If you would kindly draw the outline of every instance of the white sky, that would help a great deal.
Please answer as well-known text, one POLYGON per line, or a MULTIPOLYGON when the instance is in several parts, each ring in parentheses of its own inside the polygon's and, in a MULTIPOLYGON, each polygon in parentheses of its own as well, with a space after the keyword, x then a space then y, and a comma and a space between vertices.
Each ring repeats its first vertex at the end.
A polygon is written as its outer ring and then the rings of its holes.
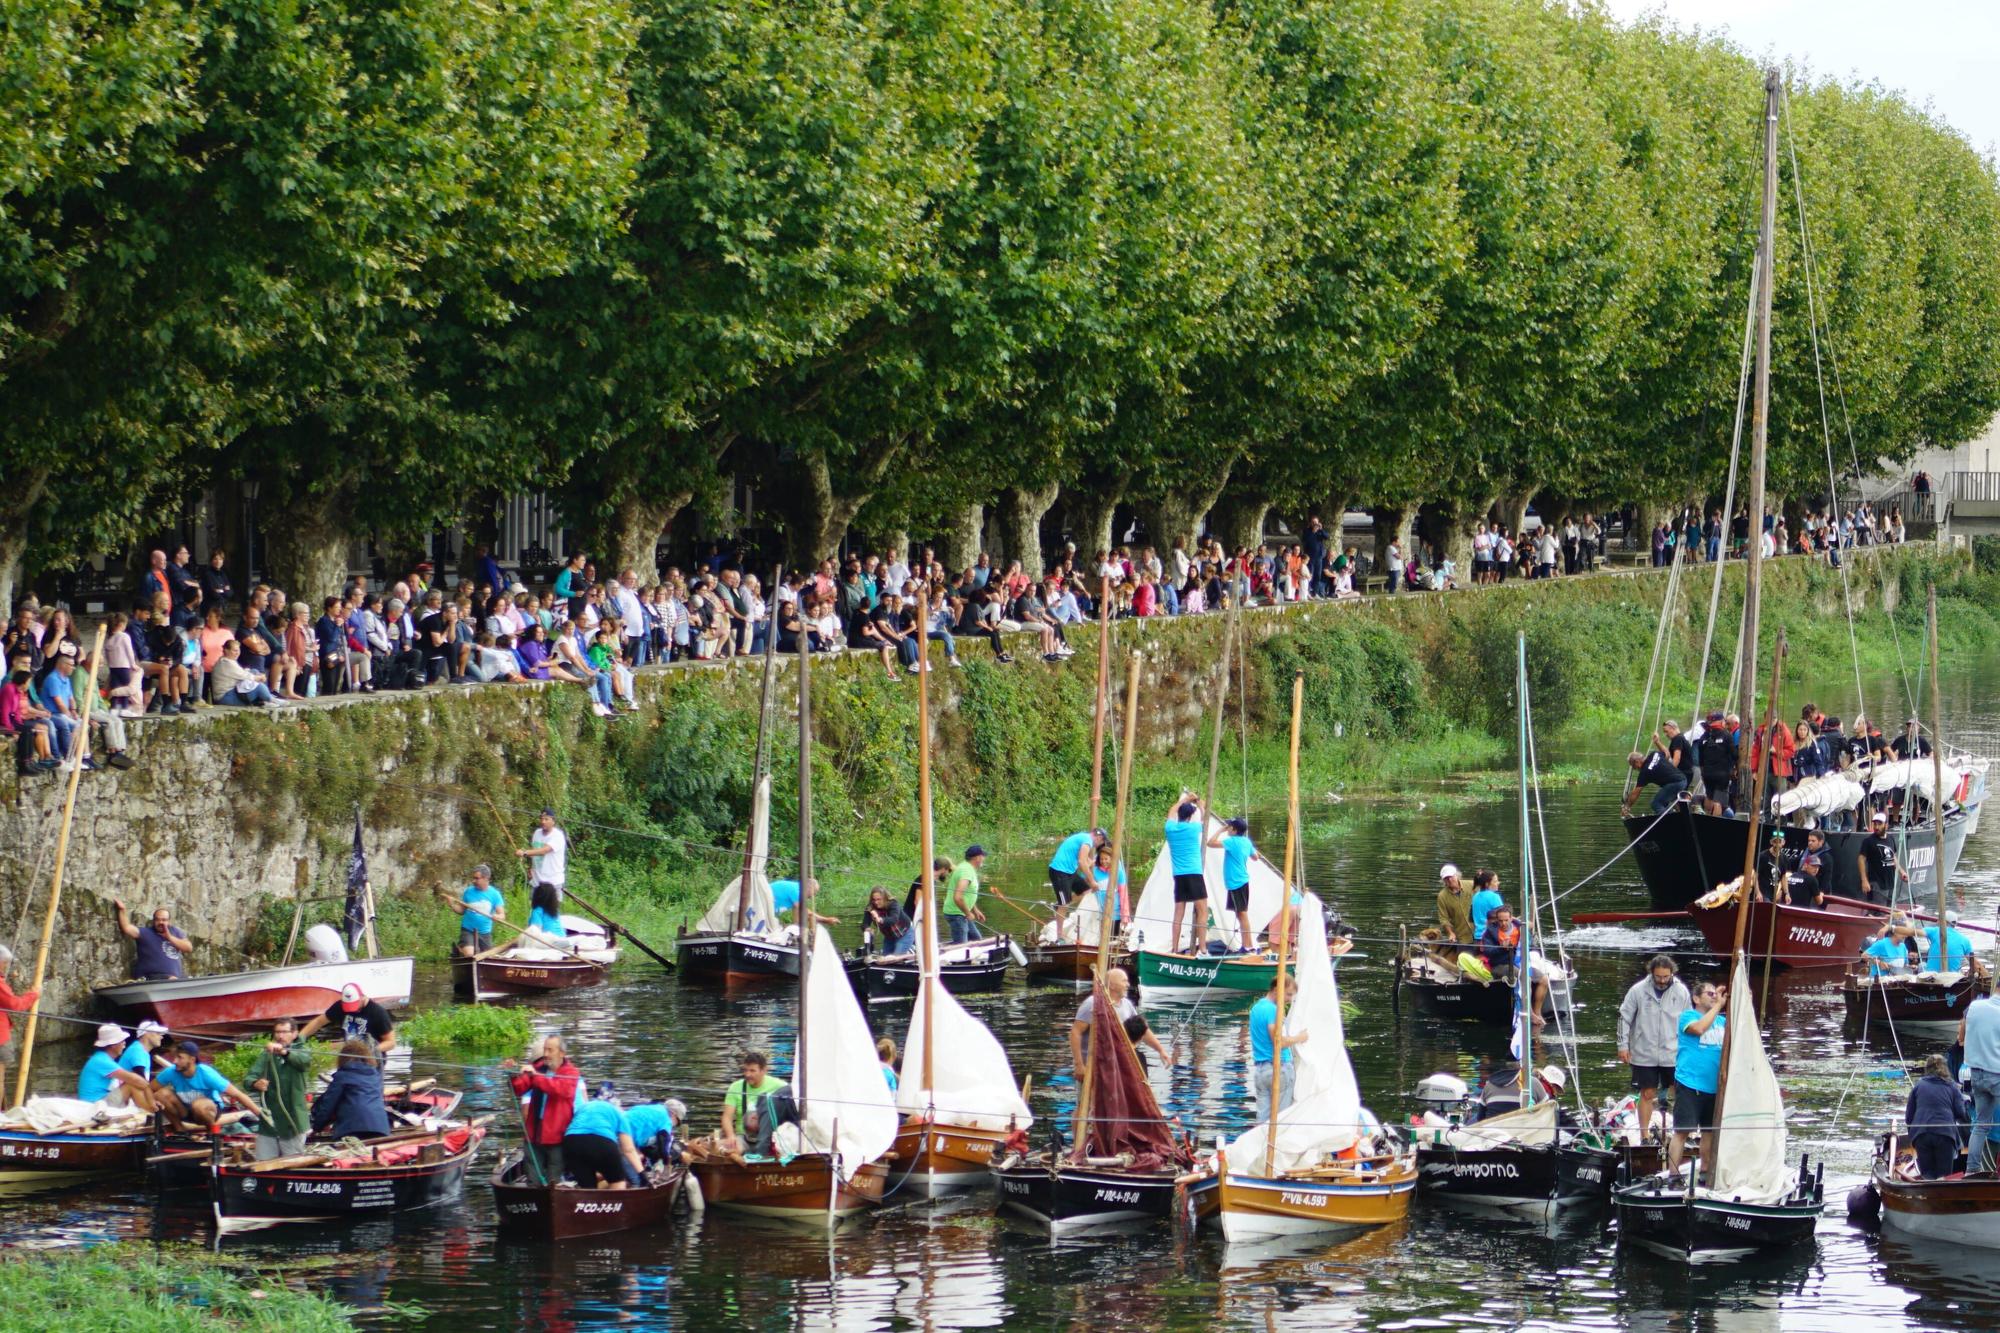
POLYGON ((1819 75, 1881 83, 1920 107, 1926 105, 1989 155, 2000 142, 2000 0, 1602 0, 1610 12, 1623 21, 1658 12, 1676 27, 1721 33, 1754 57, 1803 62, 1819 75))

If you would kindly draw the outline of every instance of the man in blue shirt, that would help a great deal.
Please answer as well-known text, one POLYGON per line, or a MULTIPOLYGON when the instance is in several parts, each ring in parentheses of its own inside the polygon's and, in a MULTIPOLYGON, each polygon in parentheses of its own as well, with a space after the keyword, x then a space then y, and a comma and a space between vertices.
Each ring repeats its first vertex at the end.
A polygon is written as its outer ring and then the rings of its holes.
POLYGON ((129 1104, 150 1112, 154 1106, 149 1078, 128 1068, 122 1058, 127 1049, 136 1044, 129 1042, 125 1029, 113 1022, 99 1027, 94 1045, 95 1049, 80 1071, 77 1086, 77 1099, 88 1102, 102 1102, 115 1107, 129 1104))
POLYGON ((593 1099, 576 1106, 563 1140, 563 1156, 566 1169, 582 1189, 604 1188, 621 1190, 642 1182, 644 1164, 633 1138, 630 1122, 618 1103, 614 1087, 609 1082, 600 1084, 593 1099))
POLYGON ((1959 915, 1956 911, 1947 913, 1945 930, 1946 954, 1940 955, 1939 928, 1936 924, 1925 929, 1928 966, 1935 971, 1958 972, 1969 967, 1976 975, 1983 975, 1984 969, 1977 959, 1972 941, 1957 926, 1959 915))
POLYGON ((182 1041, 176 1049, 173 1064, 159 1072, 154 1081, 153 1094, 159 1112, 173 1125, 190 1120, 211 1128, 216 1124, 224 1103, 233 1103, 254 1116, 261 1110, 252 1099, 235 1087, 212 1065, 201 1063, 199 1044, 193 1041, 182 1041))
POLYGON ((1968 1171, 1993 1170, 1995 1153, 1994 1140, 2000 1133, 2000 999, 1986 997, 1969 1004, 1960 1026, 1959 1043, 1964 1049, 1964 1065, 1972 1087, 1973 1099, 1972 1148, 1968 1156, 1968 1171))
POLYGON ((163 907, 155 909, 149 926, 143 930, 132 922, 126 905, 122 900, 113 899, 119 932, 135 943, 132 977, 139 980, 180 978, 186 975, 180 956, 192 951, 194 945, 180 929, 172 924, 170 910, 163 907))
POLYGON ((1208 845, 1222 849, 1227 909, 1236 916, 1239 928, 1239 953, 1247 953, 1255 951, 1256 936, 1249 919, 1250 863, 1262 860, 1248 834, 1248 822, 1243 816, 1236 816, 1227 821, 1223 830, 1210 839, 1208 845))
POLYGON ((1498 877, 1496 872, 1489 870, 1479 870, 1474 876, 1475 892, 1469 905, 1475 939, 1484 935, 1489 913, 1504 903, 1498 888, 1498 877))
POLYGON ((677 1098, 662 1102, 642 1102, 625 1111, 629 1134, 647 1164, 684 1162, 691 1159, 692 1154, 681 1146, 679 1131, 685 1120, 686 1108, 677 1098))
POLYGON ((473 881, 462 890, 459 901, 464 909, 461 916, 458 949, 460 955, 469 958, 494 948, 493 925, 494 920, 504 920, 506 915, 504 895, 491 884, 491 867, 480 863, 473 872, 473 881))
POLYGON ((1108 842, 1103 829, 1076 832, 1064 839, 1052 855, 1048 868, 1048 876, 1055 898, 1055 917, 1059 934, 1066 917, 1068 903, 1086 891, 1091 870, 1094 866, 1096 849, 1108 842))
POLYGON ((1677 1021, 1678 1043, 1675 1065, 1674 1129, 1669 1146, 1669 1171, 1678 1171, 1684 1155, 1686 1141, 1690 1131, 1712 1127, 1726 1025, 1726 994, 1714 982, 1702 982, 1694 988, 1693 1007, 1682 1012, 1677 1021))
MULTIPOLYGON (((1182 926, 1191 905, 1207 903, 1208 891, 1203 870, 1203 832, 1206 820, 1200 799, 1184 791, 1164 826, 1174 885, 1174 917, 1169 952, 1180 952, 1183 936, 1182 926)), ((1189 942, 1188 953, 1198 952, 1200 936, 1206 924, 1205 906, 1194 910, 1193 937, 1189 942)))
POLYGON ((1278 1107, 1281 1111, 1292 1104, 1295 1076, 1292 1048, 1308 1041, 1309 1033, 1302 1031, 1289 1036, 1277 1030, 1279 986, 1285 987, 1285 998, 1289 1002, 1296 988, 1290 977, 1281 976, 1250 1010, 1249 1023, 1257 1120, 1259 1124, 1268 1122, 1272 1106, 1274 1063, 1282 1067, 1283 1074, 1277 1090, 1278 1107))
POLYGON ((1870 977, 1904 974, 1908 969, 1909 957, 1906 941, 1915 934, 1914 928, 1908 925, 1905 917, 1899 911, 1881 930, 1863 950, 1863 957, 1869 960, 1870 977))

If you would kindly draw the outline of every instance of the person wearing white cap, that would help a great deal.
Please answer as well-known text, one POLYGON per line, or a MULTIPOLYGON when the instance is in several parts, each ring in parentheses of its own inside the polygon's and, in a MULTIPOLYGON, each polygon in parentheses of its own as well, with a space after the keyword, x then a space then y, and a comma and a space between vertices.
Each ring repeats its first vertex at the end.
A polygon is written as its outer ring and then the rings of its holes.
POLYGON ((150 1080, 155 1074, 158 1068, 170 1063, 170 1058, 155 1054, 170 1034, 167 1026, 154 1020, 146 1020, 137 1027, 134 1037, 118 1060, 121 1066, 150 1080))
POLYGON ((115 1023, 106 1023, 98 1029, 92 1054, 83 1066, 78 1076, 76 1096, 79 1100, 116 1107, 130 1104, 150 1113, 154 1108, 149 1078, 126 1067, 121 1057, 131 1045, 126 1029, 115 1023))
POLYGON ((1447 862, 1440 870, 1441 888, 1436 898, 1438 922, 1447 939, 1460 943, 1473 943, 1478 938, 1472 930, 1471 909, 1471 895, 1461 880, 1458 866, 1447 862))
POLYGON ((393 1021, 386 1007, 368 997, 358 984, 349 983, 342 988, 339 999, 323 1013, 312 1018, 297 1035, 300 1042, 308 1040, 329 1024, 336 1025, 341 1041, 364 1038, 372 1042, 378 1057, 386 1056, 397 1042, 393 1021))
POLYGON ((1977 958, 1973 943, 1965 933, 1958 929, 1959 915, 1956 911, 1948 911, 1943 929, 1945 954, 1940 954, 1940 925, 1929 925, 1924 931, 1924 945, 1929 970, 1955 973, 1969 968, 1975 976, 1984 976, 1984 968, 1977 958))
POLYGON ((1898 879, 1908 881, 1908 873, 1899 866, 1894 840, 1888 835, 1888 815, 1878 810, 1871 817, 1869 835, 1862 841, 1857 858, 1861 888, 1861 898, 1866 901, 1886 905, 1893 902, 1898 879))

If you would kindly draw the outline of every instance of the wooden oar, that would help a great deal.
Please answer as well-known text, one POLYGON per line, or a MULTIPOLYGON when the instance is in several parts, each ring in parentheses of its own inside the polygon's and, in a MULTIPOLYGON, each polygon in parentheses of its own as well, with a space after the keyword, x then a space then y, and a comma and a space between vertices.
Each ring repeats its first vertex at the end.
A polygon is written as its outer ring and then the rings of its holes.
POLYGON ((647 945, 628 929, 582 898, 572 889, 566 887, 563 891, 565 900, 571 901, 612 930, 626 938, 637 948, 669 971, 677 970, 677 964, 647 945))

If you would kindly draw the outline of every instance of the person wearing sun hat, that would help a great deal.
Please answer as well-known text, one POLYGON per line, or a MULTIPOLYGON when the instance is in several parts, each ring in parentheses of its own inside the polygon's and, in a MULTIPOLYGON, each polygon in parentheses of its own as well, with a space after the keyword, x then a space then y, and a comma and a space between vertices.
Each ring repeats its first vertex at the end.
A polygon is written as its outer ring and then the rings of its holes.
POLYGON ((1440 869, 1439 876, 1441 887, 1436 899, 1438 921, 1448 940, 1460 943, 1472 943, 1478 939, 1472 930, 1471 909, 1471 896, 1461 878, 1459 869, 1454 863, 1446 863, 1440 869))
POLYGON ((114 1107, 132 1105, 151 1113, 154 1107, 149 1078, 124 1067, 121 1057, 131 1044, 127 1030, 114 1022, 100 1025, 93 1044, 95 1049, 78 1074, 77 1098, 82 1101, 105 1104, 114 1107))
POLYGON ((333 1024, 342 1040, 364 1039, 372 1042, 377 1056, 386 1056, 397 1042, 393 1021, 386 1007, 368 997, 358 984, 349 983, 342 988, 339 999, 324 1012, 310 1020, 297 1037, 301 1042, 309 1039, 323 1028, 333 1024))

